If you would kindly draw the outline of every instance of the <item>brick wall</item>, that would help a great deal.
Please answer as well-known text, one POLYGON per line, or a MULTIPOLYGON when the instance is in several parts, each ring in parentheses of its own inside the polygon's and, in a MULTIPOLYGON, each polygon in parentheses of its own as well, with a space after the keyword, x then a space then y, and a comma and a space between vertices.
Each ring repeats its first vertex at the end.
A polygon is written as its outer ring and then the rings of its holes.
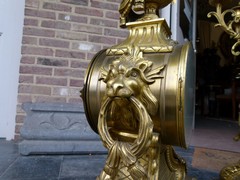
POLYGON ((119 20, 118 6, 122 0, 26 0, 24 26, 22 42, 22 56, 19 71, 19 78, 18 99, 15 136, 16 140, 20 138, 19 131, 25 117, 25 113, 20 106, 26 102, 55 102, 78 103, 82 103, 79 94, 79 90, 83 87, 84 73, 93 55, 101 49, 115 44, 123 40, 128 34, 128 32, 119 28, 119 20))

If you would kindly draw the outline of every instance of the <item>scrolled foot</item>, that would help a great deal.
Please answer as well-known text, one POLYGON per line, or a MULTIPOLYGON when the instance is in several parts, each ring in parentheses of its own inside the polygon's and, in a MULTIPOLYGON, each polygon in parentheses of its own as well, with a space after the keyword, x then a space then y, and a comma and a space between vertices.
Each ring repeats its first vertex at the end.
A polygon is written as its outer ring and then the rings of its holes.
POLYGON ((235 141, 239 141, 240 139, 240 133, 238 134, 233 138, 235 141))

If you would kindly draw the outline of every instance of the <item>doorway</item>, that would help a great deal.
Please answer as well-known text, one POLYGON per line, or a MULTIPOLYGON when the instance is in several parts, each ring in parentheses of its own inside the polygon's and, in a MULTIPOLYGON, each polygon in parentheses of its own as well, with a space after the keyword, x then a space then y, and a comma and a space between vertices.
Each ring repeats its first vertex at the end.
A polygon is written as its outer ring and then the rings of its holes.
POLYGON ((215 18, 207 18, 207 14, 212 11, 216 11, 216 8, 209 5, 208 0, 199 0, 197 4, 197 20, 196 24, 197 28, 196 49, 197 50, 196 57, 197 66, 196 81, 196 117, 195 122, 196 122, 192 145, 207 148, 239 152, 239 142, 235 142, 233 139, 239 130, 238 121, 239 116, 240 92, 240 61, 239 57, 234 57, 231 53, 231 48, 233 41, 220 27, 216 28, 214 26, 217 22, 215 18))

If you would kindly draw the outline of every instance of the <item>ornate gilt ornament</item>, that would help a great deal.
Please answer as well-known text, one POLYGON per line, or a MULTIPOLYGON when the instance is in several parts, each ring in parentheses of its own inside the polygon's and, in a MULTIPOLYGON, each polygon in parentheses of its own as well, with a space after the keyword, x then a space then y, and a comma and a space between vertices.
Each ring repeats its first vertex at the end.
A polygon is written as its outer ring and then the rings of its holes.
POLYGON ((119 11, 120 15, 120 25, 121 27, 125 27, 127 22, 133 18, 132 16, 140 17, 145 16, 144 19, 147 20, 156 19, 158 18, 157 14, 159 13, 156 11, 166 6, 173 1, 171 0, 123 0, 120 5, 119 11))
POLYGON ((148 21, 143 21, 128 23, 127 26, 129 30, 130 34, 129 34, 128 38, 121 43, 108 49, 107 52, 108 55, 120 55, 131 52, 132 51, 132 47, 138 47, 142 53, 157 53, 172 52, 173 49, 176 44, 176 42, 170 39, 171 32, 164 18, 158 18, 160 19, 156 19, 148 21))
POLYGON ((158 107, 158 101, 151 91, 149 85, 154 83, 157 78, 165 78, 161 75, 166 65, 164 65, 152 70, 152 62, 144 59, 141 55, 143 53, 133 53, 133 55, 123 55, 112 62, 107 70, 103 68, 101 70, 101 76, 98 80, 106 82, 106 90, 100 111, 98 122, 98 132, 105 146, 109 151, 108 157, 104 168, 98 179, 102 180, 109 179, 157 179, 159 166, 158 157, 161 153, 160 148, 164 152, 167 164, 171 171, 176 172, 176 179, 183 179, 185 176, 185 169, 186 171, 185 161, 177 156, 171 146, 164 147, 159 146, 159 134, 153 132, 153 127, 154 125, 151 117, 156 114, 158 107))
POLYGON ((106 84, 106 92, 100 112, 98 123, 98 131, 106 148, 109 149, 109 153, 107 161, 103 171, 99 177, 99 179, 114 179, 119 173, 119 167, 121 162, 126 167, 130 177, 134 179, 140 179, 138 178, 148 179, 149 177, 146 169, 138 160, 146 153, 150 146, 153 138, 153 124, 151 116, 156 114, 158 108, 158 104, 157 100, 152 93, 148 85, 154 83, 156 78, 163 78, 160 74, 164 69, 165 65, 155 69, 152 69, 152 62, 146 60, 138 55, 133 56, 129 55, 124 55, 114 61, 110 65, 108 70, 102 69, 100 80, 103 80, 106 84))
POLYGON ((230 3, 231 3, 231 0, 209 0, 210 5, 215 6, 216 6, 216 12, 209 12, 207 16, 210 18, 212 16, 216 17, 216 18, 218 22, 215 26, 216 27, 222 27, 223 30, 230 35, 230 37, 236 40, 236 43, 232 46, 231 51, 234 56, 236 56, 240 55, 240 51, 238 49, 240 45, 240 3, 239 1, 238 5, 231 9, 228 9, 222 12, 222 9, 223 5, 230 3), (233 19, 228 22, 225 22, 225 18, 226 14, 231 14, 232 18, 233 19))
POLYGON ((240 160, 239 162, 231 165, 227 166, 221 170, 220 175, 221 176, 220 179, 223 180, 238 180, 240 177, 240 160))
POLYGON ((132 47, 139 47, 141 52, 145 53, 149 53, 154 52, 152 53, 163 52, 171 52, 176 42, 170 39, 171 32, 164 18, 158 18, 158 9, 164 7, 169 4, 173 0, 123 0, 121 4, 119 9, 120 15, 120 22, 121 26, 127 27, 130 33, 127 39, 121 43, 108 49, 107 52, 108 55, 120 55, 130 52, 132 47), (134 22, 127 22, 127 19, 131 19, 131 15, 128 14, 133 9, 136 11, 142 11, 141 15, 135 15, 138 19, 134 22))
POLYGON ((86 116, 90 125, 95 132, 99 133, 104 146, 108 149, 108 154, 105 166, 97 179, 102 180, 116 180, 121 179, 138 180, 171 180, 175 179, 180 180, 185 178, 186 172, 186 162, 175 153, 172 145, 180 146, 186 148, 191 130, 191 123, 193 118, 194 80, 195 67, 194 60, 193 51, 189 42, 182 46, 170 39, 171 32, 167 24, 163 18, 158 18, 158 9, 164 7, 173 0, 123 0, 120 6, 120 21, 122 26, 126 26, 130 30, 130 35, 125 41, 106 50, 100 51, 92 60, 88 68, 82 93, 86 116), (137 16, 137 20, 132 23, 133 15, 133 11, 140 12, 137 16))

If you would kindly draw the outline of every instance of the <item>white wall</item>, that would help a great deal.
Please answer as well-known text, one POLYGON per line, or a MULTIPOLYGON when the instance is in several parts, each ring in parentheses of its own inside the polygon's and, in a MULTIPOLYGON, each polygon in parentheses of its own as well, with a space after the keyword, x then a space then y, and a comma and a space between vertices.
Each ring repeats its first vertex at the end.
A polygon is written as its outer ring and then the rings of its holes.
POLYGON ((165 7, 162 9, 160 9, 160 13, 159 14, 160 18, 164 18, 166 21, 169 27, 170 27, 171 16, 170 12, 171 14, 171 4, 169 4, 169 5, 165 7))
POLYGON ((23 25, 24 15, 24 8, 25 0, 0 0, 0 31, 2 34, 0 37, 0 99, 0 138, 5 138, 9 140, 14 138, 15 126, 15 122, 17 99, 17 94, 19 73, 19 69, 21 54, 21 45, 23 25))
POLYGON ((180 27, 180 1, 177 1, 172 4, 172 15, 171 22, 172 38, 174 40, 176 40, 180 43, 178 44, 183 44, 185 43, 182 31, 180 27))
POLYGON ((166 21, 171 29, 172 34, 171 39, 178 41, 180 44, 184 44, 185 41, 184 40, 182 31, 179 24, 180 22, 180 18, 179 20, 180 14, 180 1, 173 1, 172 4, 170 4, 161 10, 160 11, 160 17, 165 18, 166 21))

